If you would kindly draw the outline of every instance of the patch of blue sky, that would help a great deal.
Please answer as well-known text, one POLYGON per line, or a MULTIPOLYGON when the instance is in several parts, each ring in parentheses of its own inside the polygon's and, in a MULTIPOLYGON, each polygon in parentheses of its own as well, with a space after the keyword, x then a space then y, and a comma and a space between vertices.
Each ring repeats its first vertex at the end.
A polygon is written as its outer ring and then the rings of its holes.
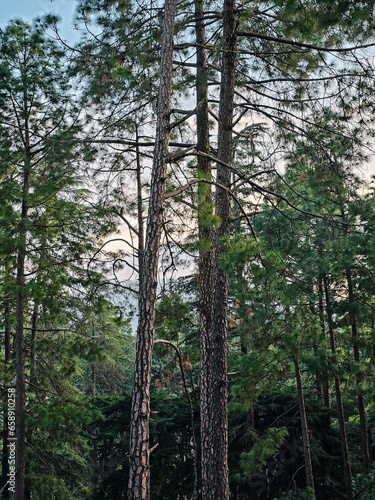
POLYGON ((11 19, 21 19, 26 22, 31 23, 36 17, 40 17, 51 13, 57 15, 61 18, 60 31, 63 38, 73 40, 77 40, 78 34, 73 29, 73 16, 77 0, 0 0, 0 27, 4 28, 11 19))

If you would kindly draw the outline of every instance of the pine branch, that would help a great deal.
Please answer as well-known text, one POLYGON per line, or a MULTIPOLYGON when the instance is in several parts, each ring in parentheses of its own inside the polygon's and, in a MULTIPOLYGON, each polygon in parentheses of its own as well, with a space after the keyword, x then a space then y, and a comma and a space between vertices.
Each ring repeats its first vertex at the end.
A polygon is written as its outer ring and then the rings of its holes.
POLYGON ((261 33, 242 31, 238 31, 237 35, 242 37, 255 38, 289 45, 297 47, 301 47, 324 52, 331 52, 342 53, 354 51, 360 49, 367 48, 375 46, 375 43, 371 43, 367 44, 344 48, 331 48, 323 47, 312 44, 290 40, 285 39, 268 35, 260 34, 261 33))

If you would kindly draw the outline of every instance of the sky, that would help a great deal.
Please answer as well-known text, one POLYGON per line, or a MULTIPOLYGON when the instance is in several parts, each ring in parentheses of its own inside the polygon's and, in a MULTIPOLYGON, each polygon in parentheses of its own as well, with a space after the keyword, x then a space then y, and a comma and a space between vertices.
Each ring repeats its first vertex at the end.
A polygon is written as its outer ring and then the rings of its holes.
POLYGON ((74 9, 76 4, 76 0, 0 0, 0 27, 5 27, 10 19, 19 18, 27 22, 31 22, 35 17, 50 13, 58 14, 62 18, 61 29, 61 33, 64 38, 68 39, 74 36, 71 28, 74 9))

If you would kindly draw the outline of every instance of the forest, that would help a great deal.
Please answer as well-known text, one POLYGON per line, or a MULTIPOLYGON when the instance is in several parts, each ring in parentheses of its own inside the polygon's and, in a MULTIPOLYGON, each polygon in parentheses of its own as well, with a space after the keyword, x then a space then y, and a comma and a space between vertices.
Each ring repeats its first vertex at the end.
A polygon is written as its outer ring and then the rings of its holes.
POLYGON ((72 41, 62 35, 60 18, 48 13, 29 23, 15 18, 0 28, 0 426, 1 464, 0 498, 22 500, 288 500, 375 500, 375 139, 375 4, 370 0, 76 0, 72 41))

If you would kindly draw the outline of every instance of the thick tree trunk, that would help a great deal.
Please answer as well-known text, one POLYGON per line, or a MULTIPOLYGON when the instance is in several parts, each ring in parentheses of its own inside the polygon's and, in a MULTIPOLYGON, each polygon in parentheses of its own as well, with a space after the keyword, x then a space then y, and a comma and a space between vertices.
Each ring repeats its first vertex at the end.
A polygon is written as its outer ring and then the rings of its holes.
MULTIPOLYGON (((9 441, 8 416, 7 393, 5 393, 4 398, 3 427, 3 440, 2 463, 2 487, 4 487, 7 482, 9 477, 8 448, 9 441)), ((5 369, 7 371, 10 360, 11 345, 10 341, 11 337, 10 322, 10 300, 8 297, 5 301, 4 316, 5 356, 4 361, 5 365, 5 369)), ((9 499, 9 490, 6 486, 2 494, 4 499, 9 499)), ((6 382, 8 382, 8 377, 6 373, 6 382)))
POLYGON ((134 380, 130 428, 130 445, 128 493, 128 500, 150 500, 149 432, 150 390, 152 349, 155 314, 158 261, 161 233, 165 186, 167 158, 170 134, 169 123, 172 75, 174 19, 175 21, 176 0, 165 0, 163 30, 161 46, 161 69, 155 146, 151 180, 150 197, 143 265, 139 313, 134 380))
MULTIPOLYGON (((212 217, 213 213, 212 200, 212 189, 209 183, 198 183, 198 220, 199 242, 199 319, 200 341, 200 404, 201 426, 201 458, 202 480, 202 495, 204 499, 208 498, 208 474, 210 445, 209 440, 209 403, 210 391, 209 387, 210 373, 210 346, 211 324, 212 290, 213 260, 213 249, 212 245, 213 235, 212 217)), ((210 154, 208 107, 208 68, 206 54, 203 0, 195 0, 195 23, 197 50, 196 98, 197 104, 197 151, 210 154)), ((211 179, 211 164, 209 159, 198 155, 198 178, 211 179)))
POLYGON ((298 395, 299 409, 301 424, 305 466, 306 478, 306 484, 310 487, 315 491, 314 484, 312 465, 310 449, 308 428, 305 405, 302 382, 300 367, 298 358, 296 357, 294 360, 295 371, 297 386, 298 395))
MULTIPOLYGON (((216 191, 216 199, 217 213, 221 222, 215 236, 211 340, 210 410, 209 430, 210 452, 208 500, 229 500, 228 469, 228 439, 227 388, 228 382, 227 367, 228 343, 227 335, 228 331, 228 275, 222 268, 220 262, 225 249, 224 239, 229 237, 230 231, 230 200, 228 191, 217 186, 216 191)), ((232 131, 237 37, 236 30, 237 18, 234 0, 225 0, 223 16, 223 51, 221 71, 220 102, 218 132, 218 146, 217 183, 225 188, 230 189, 230 169, 222 163, 231 164, 232 160, 232 131)))
MULTIPOLYGON (((364 470, 366 474, 370 474, 370 459, 369 440, 365 405, 363 392, 359 389, 358 398, 358 406, 360 419, 361 439, 362 450, 364 470)), ((352 279, 351 271, 347 269, 346 275, 348 287, 349 297, 352 337, 353 345, 354 359, 359 365, 360 361, 360 355, 358 343, 359 339, 357 323, 357 319, 354 308, 355 304, 352 279)), ((356 380, 358 387, 360 387, 362 380, 361 374, 357 373, 356 376, 356 380)))
MULTIPOLYGON (((341 440, 342 452, 344 468, 344 477, 347 494, 347 498, 349 499, 353 498, 353 491, 351 465, 345 423, 344 410, 343 406, 341 386, 339 377, 336 373, 335 378, 335 391, 339 425, 341 440)), ((323 279, 326 302, 327 316, 330 339, 331 350, 333 355, 336 356, 336 348, 334 330, 333 326, 332 311, 329 289, 328 280, 326 275, 323 275, 323 279)))

